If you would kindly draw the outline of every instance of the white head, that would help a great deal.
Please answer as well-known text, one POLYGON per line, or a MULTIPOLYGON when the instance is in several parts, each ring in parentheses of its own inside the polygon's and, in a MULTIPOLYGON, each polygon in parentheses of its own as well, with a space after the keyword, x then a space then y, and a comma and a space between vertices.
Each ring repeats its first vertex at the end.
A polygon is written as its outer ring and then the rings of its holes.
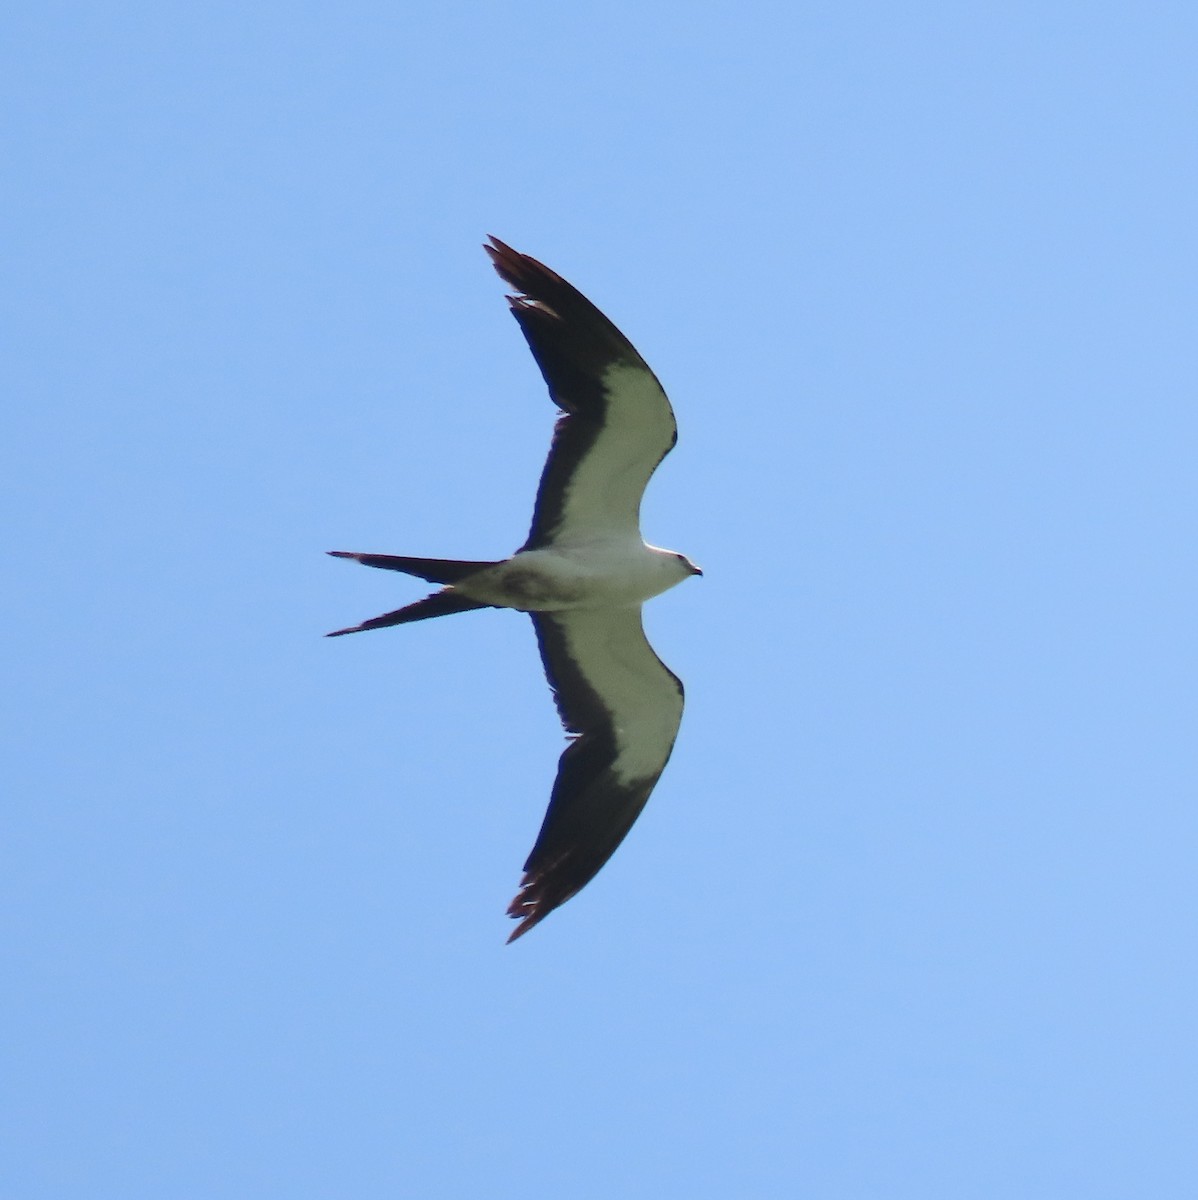
POLYGON ((659 564, 658 571, 667 581, 664 587, 672 587, 686 579, 692 576, 700 576, 704 573, 684 555, 676 552, 654 547, 650 547, 659 564))

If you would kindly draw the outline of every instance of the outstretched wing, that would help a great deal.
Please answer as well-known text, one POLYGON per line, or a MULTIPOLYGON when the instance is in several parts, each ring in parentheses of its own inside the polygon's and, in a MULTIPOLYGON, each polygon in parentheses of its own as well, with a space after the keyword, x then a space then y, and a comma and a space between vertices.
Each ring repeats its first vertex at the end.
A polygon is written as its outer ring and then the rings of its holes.
POLYGON ((524 549, 535 549, 562 542, 618 535, 639 536, 639 506, 651 473, 677 441, 675 418, 663 388, 637 351, 603 313, 554 271, 492 237, 486 249, 499 275, 520 293, 507 297, 556 404, 562 410, 540 482, 531 529, 524 549))
POLYGON ((574 738, 561 757, 549 806, 535 846, 525 864, 520 891, 507 911, 520 922, 509 941, 521 936, 590 881, 615 851, 639 815, 670 757, 683 711, 683 685, 658 658, 644 636, 639 607, 532 614, 543 662, 564 727, 574 738))

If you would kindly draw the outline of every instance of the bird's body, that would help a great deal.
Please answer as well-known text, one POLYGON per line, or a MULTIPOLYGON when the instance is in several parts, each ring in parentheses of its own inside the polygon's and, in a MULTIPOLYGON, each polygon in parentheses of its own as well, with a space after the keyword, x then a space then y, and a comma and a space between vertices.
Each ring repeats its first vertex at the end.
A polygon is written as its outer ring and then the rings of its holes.
POLYGON ((524 551, 459 581, 454 590, 488 605, 513 608, 525 612, 552 612, 634 606, 662 593, 692 574, 674 553, 647 546, 639 539, 595 538, 591 540, 524 551))
POLYGON ((685 556, 645 544, 639 530, 639 504, 650 475, 677 439, 674 417, 664 391, 639 354, 607 318, 569 284, 535 260, 493 239, 487 249, 499 274, 521 292, 508 298, 555 401, 562 410, 539 488, 532 526, 524 546, 509 558, 495 561, 466 561, 338 552, 332 554, 444 584, 441 592, 330 637, 486 607, 512 608, 532 615, 544 666, 565 728, 575 738, 563 753, 546 817, 509 914, 521 921, 511 938, 518 937, 584 886, 610 857, 639 814, 670 755, 682 715, 682 684, 658 659, 642 633, 640 605, 699 571, 685 556))

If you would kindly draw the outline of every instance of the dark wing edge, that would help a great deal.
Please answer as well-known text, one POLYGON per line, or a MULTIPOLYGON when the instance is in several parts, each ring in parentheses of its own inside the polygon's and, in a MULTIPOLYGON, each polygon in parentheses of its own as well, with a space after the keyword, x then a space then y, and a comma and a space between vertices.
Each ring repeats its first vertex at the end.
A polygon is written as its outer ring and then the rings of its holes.
MULTIPOLYGON (((553 399, 564 415, 558 419, 538 490, 533 519, 523 550, 540 548, 550 543, 560 519, 565 495, 577 465, 591 449, 603 428, 609 398, 603 382, 605 370, 616 362, 643 370, 661 388, 660 382, 631 343, 599 309, 567 281, 533 257, 519 253, 492 235, 484 247, 500 277, 518 291, 507 299, 553 399)), ((676 431, 662 458, 676 442, 676 431)))
POLYGON ((615 852, 638 818, 671 755, 681 715, 683 688, 681 682, 657 657, 646 640, 643 644, 677 692, 678 716, 653 768, 631 779, 621 779, 614 770, 620 751, 612 714, 574 659, 562 620, 546 613, 531 613, 542 659, 564 728, 573 738, 561 757, 550 801, 538 837, 525 864, 519 891, 508 908, 508 915, 520 922, 509 938, 509 943, 522 936, 589 883, 615 852))
POLYGON ((516 251, 493 236, 484 248, 501 278, 518 291, 507 299, 542 373, 554 402, 565 412, 601 422, 606 402, 601 382, 603 371, 615 362, 623 363, 653 373, 633 346, 605 314, 562 277, 532 257, 516 251))

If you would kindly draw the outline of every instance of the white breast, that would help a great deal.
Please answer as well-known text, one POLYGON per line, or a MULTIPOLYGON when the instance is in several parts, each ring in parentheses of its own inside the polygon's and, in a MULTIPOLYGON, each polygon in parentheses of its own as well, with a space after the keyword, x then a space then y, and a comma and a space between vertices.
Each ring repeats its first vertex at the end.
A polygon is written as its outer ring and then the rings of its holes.
POLYGON ((520 552, 510 559, 458 584, 455 590, 484 603, 527 611, 560 611, 572 609, 598 609, 637 605, 675 585, 690 574, 673 553, 648 547, 639 538, 634 541, 606 539, 520 552))

